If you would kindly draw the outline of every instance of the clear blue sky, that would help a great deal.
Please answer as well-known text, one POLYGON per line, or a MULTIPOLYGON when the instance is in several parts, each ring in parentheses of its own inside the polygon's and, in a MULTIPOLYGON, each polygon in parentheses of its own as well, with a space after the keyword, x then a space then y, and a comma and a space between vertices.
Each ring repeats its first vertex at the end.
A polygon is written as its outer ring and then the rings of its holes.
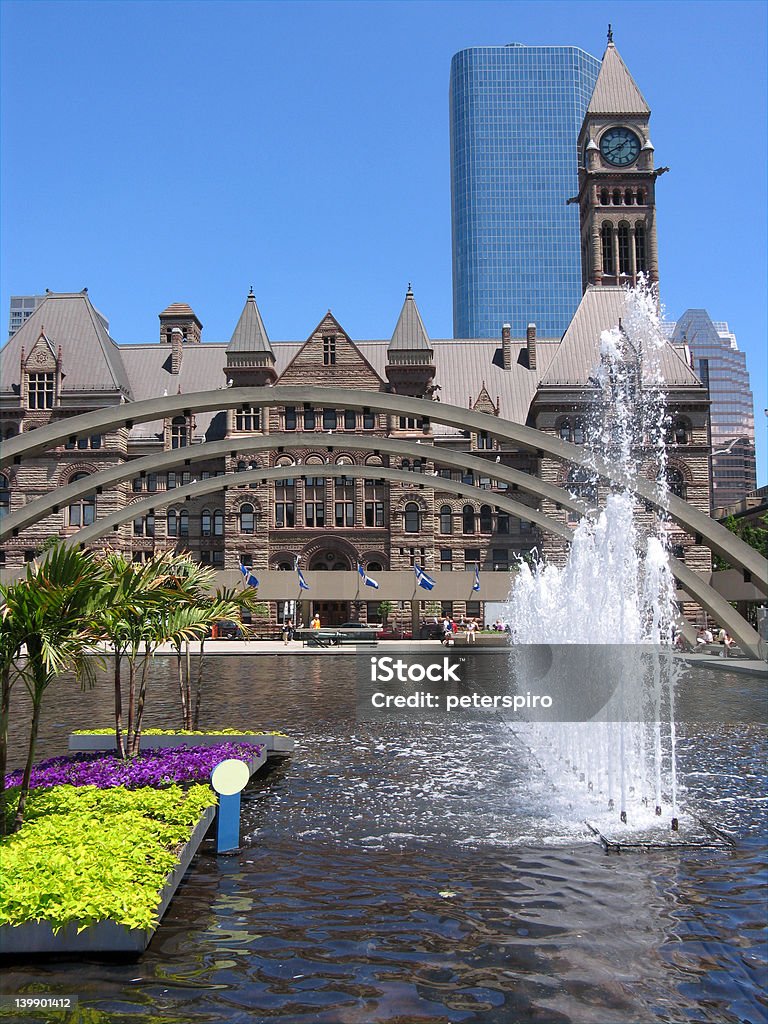
POLYGON ((6 318, 9 294, 88 289, 119 342, 156 341, 159 311, 172 301, 189 301, 204 324, 204 340, 229 340, 251 283, 272 340, 306 338, 329 306, 353 339, 390 337, 409 281, 432 337, 452 336, 448 123, 448 74, 452 53, 472 45, 573 44, 601 57, 610 20, 618 48, 654 112, 651 124, 657 162, 672 168, 658 183, 658 220, 662 297, 670 319, 689 307, 705 307, 714 319, 727 320, 746 354, 754 392, 760 482, 766 481, 766 3, 758 2, 348 2, 45 2, 0 0, 2 55, 2 268, 0 309, 6 318))

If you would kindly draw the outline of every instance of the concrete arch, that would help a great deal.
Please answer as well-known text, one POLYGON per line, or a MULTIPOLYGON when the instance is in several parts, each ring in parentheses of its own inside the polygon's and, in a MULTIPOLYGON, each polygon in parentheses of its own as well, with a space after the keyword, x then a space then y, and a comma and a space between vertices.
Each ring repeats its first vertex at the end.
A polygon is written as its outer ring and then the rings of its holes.
MULTIPOLYGON (((114 466, 95 474, 88 483, 52 491, 0 520, 0 540, 16 534, 27 526, 62 508, 71 500, 96 489, 97 495, 118 483, 152 472, 160 472, 180 466, 190 468, 194 463, 228 455, 233 456, 242 450, 253 452, 277 452, 277 457, 292 458, 290 465, 322 467, 322 472, 308 473, 304 475, 326 476, 328 452, 353 448, 362 452, 371 452, 371 458, 385 454, 421 457, 452 469, 486 475, 508 485, 514 491, 520 491, 551 500, 555 504, 582 515, 585 505, 564 491, 531 475, 467 453, 459 453, 410 441, 362 435, 355 436, 354 443, 349 436, 323 436, 326 457, 322 456, 316 434, 291 433, 259 436, 251 436, 195 445, 190 448, 170 450, 114 466), (308 458, 319 458, 320 462, 298 462, 281 450, 289 446, 308 447, 308 458), (313 439, 313 448, 306 444, 308 438, 313 439)), ((382 466, 366 464, 368 478, 377 476, 382 466)), ((410 482, 432 479, 428 474, 408 473, 410 482)), ((233 482, 243 483, 244 473, 234 473, 233 482)))
MULTIPOLYGON (((305 465, 271 468, 204 480, 142 499, 125 509, 120 509, 65 540, 67 546, 88 544, 136 516, 147 513, 189 497, 212 493, 235 486, 240 482, 266 482, 308 475, 305 465)), ((745 651, 755 658, 760 658, 760 641, 757 633, 701 576, 674 558, 669 558, 672 572, 690 596, 723 625, 745 651)), ((568 527, 504 495, 493 495, 493 505, 498 509, 528 520, 568 541, 572 539, 573 531, 568 527)), ((455 481, 425 476, 419 488, 438 486, 442 490, 480 502, 488 502, 488 491, 455 481)), ((326 477, 348 476, 354 478, 371 477, 370 466, 340 466, 327 463, 323 470, 326 477)), ((377 472, 377 478, 403 483, 414 483, 414 473, 380 467, 377 472)))
MULTIPOLYGON (((660 498, 651 482, 624 473, 599 456, 585 452, 578 446, 531 428, 484 413, 445 404, 388 393, 313 386, 280 386, 221 389, 184 395, 172 395, 109 407, 52 423, 4 442, 1 466, 47 449, 68 438, 104 432, 121 427, 130 429, 134 423, 165 419, 179 413, 189 417, 194 412, 219 411, 245 405, 261 408, 286 405, 315 405, 420 417, 427 427, 431 420, 473 432, 485 432, 494 438, 561 461, 586 465, 602 477, 641 496, 651 505, 664 511, 695 538, 705 539, 710 549, 743 570, 756 587, 768 595, 768 562, 752 548, 705 514, 670 494, 660 498)), ((381 438, 379 447, 386 450, 389 440, 381 438)))

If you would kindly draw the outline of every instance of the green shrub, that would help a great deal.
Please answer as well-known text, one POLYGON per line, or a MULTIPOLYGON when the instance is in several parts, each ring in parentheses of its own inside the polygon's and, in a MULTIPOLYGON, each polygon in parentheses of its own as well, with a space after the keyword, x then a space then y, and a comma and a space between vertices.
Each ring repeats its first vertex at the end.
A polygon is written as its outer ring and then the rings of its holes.
POLYGON ((56 932, 69 922, 77 920, 80 930, 101 920, 110 920, 130 928, 151 928, 157 923, 160 894, 167 875, 176 866, 178 850, 189 838, 204 809, 217 801, 208 785, 196 785, 185 791, 179 788, 126 790, 63 786, 31 793, 25 823, 20 831, 0 841, 0 924, 16 925, 29 921, 47 921, 56 932))

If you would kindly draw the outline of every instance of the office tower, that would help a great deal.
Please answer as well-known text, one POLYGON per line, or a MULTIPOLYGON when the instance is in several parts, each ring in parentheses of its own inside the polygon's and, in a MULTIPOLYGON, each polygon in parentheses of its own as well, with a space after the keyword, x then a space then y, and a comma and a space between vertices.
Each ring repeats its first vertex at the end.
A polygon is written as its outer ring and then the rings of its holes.
POLYGON ((753 397, 744 353, 738 349, 737 340, 726 322, 712 321, 705 309, 689 309, 669 329, 673 344, 687 344, 691 351, 696 372, 709 389, 711 403, 712 483, 712 510, 736 503, 756 488, 756 465, 753 397))
POLYGON ((44 295, 34 295, 30 296, 11 296, 10 301, 9 327, 8 338, 12 337, 16 332, 31 315, 44 299, 44 295))
POLYGON ((582 295, 578 206, 566 202, 578 193, 578 136, 600 69, 600 61, 578 48, 569 46, 532 46, 512 45, 463 49, 452 58, 450 81, 450 119, 454 338, 498 337, 503 323, 510 323, 513 336, 524 336, 529 322, 536 323, 539 336, 559 338, 568 326, 582 295))
MULTIPOLYGON (((48 289, 44 295, 28 295, 24 296, 14 295, 10 296, 9 331, 7 337, 11 338, 29 318, 45 299, 49 293, 48 289)), ((99 318, 105 331, 109 332, 109 321, 92 306, 94 314, 99 318)))

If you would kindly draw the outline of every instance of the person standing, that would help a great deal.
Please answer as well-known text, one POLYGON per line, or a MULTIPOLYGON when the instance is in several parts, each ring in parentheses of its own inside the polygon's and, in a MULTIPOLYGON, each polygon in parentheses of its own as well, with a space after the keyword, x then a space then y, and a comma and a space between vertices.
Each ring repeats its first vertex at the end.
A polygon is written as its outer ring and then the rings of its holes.
POLYGON ((294 626, 291 618, 289 617, 284 623, 282 636, 284 645, 288 645, 289 642, 293 640, 294 632, 294 626))
POLYGON ((315 614, 311 622, 310 628, 313 630, 321 630, 321 623, 320 618, 318 613, 315 614))
POLYGON ((473 644, 476 642, 476 635, 478 628, 478 624, 476 619, 470 619, 467 625, 467 642, 473 644))

